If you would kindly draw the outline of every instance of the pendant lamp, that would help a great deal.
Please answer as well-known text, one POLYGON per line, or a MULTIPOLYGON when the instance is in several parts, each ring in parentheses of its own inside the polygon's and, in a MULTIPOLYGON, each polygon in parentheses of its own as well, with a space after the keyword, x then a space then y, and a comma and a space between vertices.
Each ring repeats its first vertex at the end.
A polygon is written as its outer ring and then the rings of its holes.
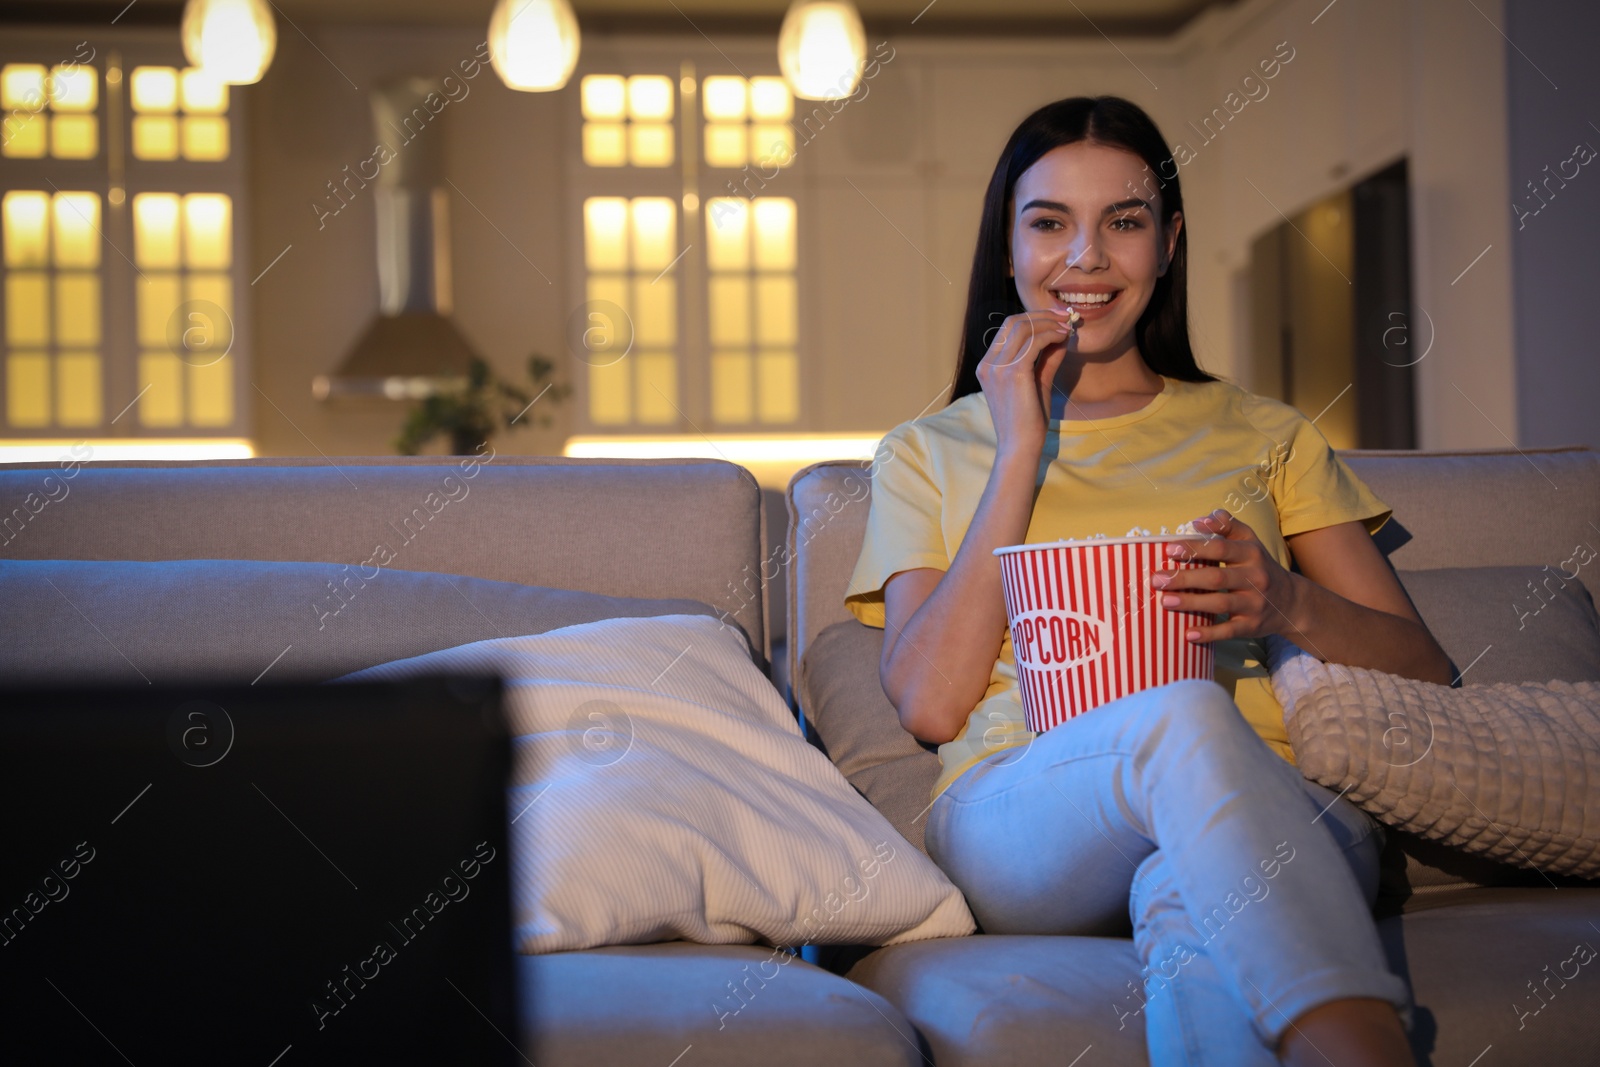
POLYGON ((208 76, 228 84, 249 84, 258 82, 269 66, 275 52, 276 33, 274 20, 266 0, 188 0, 181 21, 181 36, 185 55, 189 63, 204 70, 208 76))
POLYGON ((568 0, 498 0, 489 23, 488 41, 492 66, 506 86, 519 91, 554 91, 565 86, 577 62, 580 44, 578 23, 568 0))
POLYGON ((787 12, 780 31, 778 49, 780 70, 794 95, 804 99, 821 100, 848 96, 858 86, 866 53, 865 33, 859 13, 850 0, 794 0, 787 12))

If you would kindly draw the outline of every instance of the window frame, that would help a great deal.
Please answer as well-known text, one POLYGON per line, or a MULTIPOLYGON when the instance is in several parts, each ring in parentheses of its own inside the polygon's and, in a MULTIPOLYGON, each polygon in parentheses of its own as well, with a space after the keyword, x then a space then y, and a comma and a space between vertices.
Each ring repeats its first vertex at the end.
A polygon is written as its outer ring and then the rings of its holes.
MULTIPOLYGON (((737 184, 744 171, 706 166, 703 150, 703 86, 706 76, 737 73, 744 77, 779 76, 770 48, 744 47, 722 40, 720 50, 683 40, 671 42, 642 41, 614 42, 604 56, 586 53, 572 75, 572 101, 563 112, 569 125, 563 140, 566 156, 567 278, 574 298, 564 332, 574 388, 573 434, 580 436, 635 437, 718 434, 783 435, 812 432, 815 410, 806 371, 813 365, 807 328, 809 281, 806 223, 811 201, 805 154, 797 149, 793 161, 756 196, 786 197, 796 203, 795 268, 797 339, 796 420, 782 424, 759 421, 759 394, 752 399, 752 422, 720 424, 712 419, 709 281, 705 234, 708 201, 728 193, 728 181, 737 184), (669 196, 678 206, 679 247, 690 246, 671 271, 678 279, 678 422, 669 425, 596 423, 590 419, 588 371, 579 342, 587 295, 584 202, 592 196, 669 196), (591 167, 583 162, 583 119, 579 89, 584 75, 670 74, 679 88, 675 117, 677 140, 674 165, 667 167, 591 167), (688 73, 695 79, 695 93, 685 96, 680 81, 688 73), (685 193, 697 197, 694 211, 684 209, 685 193)), ((793 101, 798 115, 802 100, 793 101)))
MULTIPOLYGON (((0 45, 0 66, 9 63, 43 63, 47 68, 75 57, 81 41, 96 50, 88 62, 98 70, 100 151, 88 160, 0 158, 0 196, 13 190, 88 191, 101 197, 101 319, 102 421, 98 426, 64 426, 54 421, 43 427, 15 427, 6 422, 6 376, 0 363, 0 439, 14 443, 62 438, 204 440, 252 437, 251 383, 253 326, 247 265, 251 262, 248 187, 248 94, 229 86, 229 156, 222 161, 134 160, 131 156, 132 118, 129 78, 136 65, 189 67, 175 33, 152 28, 47 29, 14 26, 0 45), (232 256, 226 272, 232 284, 232 344, 227 357, 235 360, 231 382, 233 418, 226 426, 182 426, 142 426, 138 419, 138 339, 132 208, 135 195, 146 193, 222 193, 231 199, 232 256), (107 75, 119 69, 120 81, 113 85, 107 75), (122 189, 121 203, 113 202, 112 189, 122 189)), ((7 314, 4 286, 0 286, 0 324, 7 314)), ((0 342, 0 359, 10 349, 0 342)))

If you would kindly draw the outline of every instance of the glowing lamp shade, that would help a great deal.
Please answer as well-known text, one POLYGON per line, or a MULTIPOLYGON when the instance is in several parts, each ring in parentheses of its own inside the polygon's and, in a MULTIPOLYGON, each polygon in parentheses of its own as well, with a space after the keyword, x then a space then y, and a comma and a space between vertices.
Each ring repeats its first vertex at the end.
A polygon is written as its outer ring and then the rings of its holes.
POLYGON ((859 82, 866 53, 864 28, 855 6, 847 0, 795 0, 788 9, 780 31, 778 47, 780 70, 795 96, 806 99, 821 100, 843 97, 853 92, 859 82))
POLYGON ((491 63, 502 81, 510 88, 522 91, 552 91, 564 88, 574 69, 579 55, 580 37, 578 23, 568 0, 498 0, 489 23, 488 40, 491 63))
POLYGON ((182 17, 181 33, 185 54, 190 64, 204 70, 207 77, 227 84, 248 84, 258 82, 270 64, 276 48, 276 31, 272 14, 266 0, 188 0, 182 17))

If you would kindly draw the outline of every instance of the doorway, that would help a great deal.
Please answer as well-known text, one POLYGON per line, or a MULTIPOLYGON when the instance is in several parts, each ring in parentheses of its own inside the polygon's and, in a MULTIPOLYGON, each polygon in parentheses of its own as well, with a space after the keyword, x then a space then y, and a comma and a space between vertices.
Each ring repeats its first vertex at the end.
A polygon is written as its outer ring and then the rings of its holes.
POLYGON ((1251 383, 1254 392, 1286 401, 1312 419, 1335 449, 1413 449, 1416 443, 1414 366, 1433 339, 1429 324, 1413 322, 1410 289, 1409 203, 1406 164, 1403 159, 1356 184, 1311 205, 1253 242, 1250 267, 1252 340, 1251 383))

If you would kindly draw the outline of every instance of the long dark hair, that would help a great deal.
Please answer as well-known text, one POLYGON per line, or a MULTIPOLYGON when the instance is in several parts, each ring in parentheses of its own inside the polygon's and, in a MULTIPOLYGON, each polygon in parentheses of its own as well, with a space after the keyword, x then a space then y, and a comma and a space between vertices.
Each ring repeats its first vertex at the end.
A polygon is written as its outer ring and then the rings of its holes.
MULTIPOLYGON (((1020 176, 1050 150, 1082 140, 1123 149, 1138 155, 1146 165, 1144 196, 1159 190, 1163 233, 1183 204, 1176 165, 1157 126, 1139 106, 1119 96, 1065 98, 1040 108, 1020 123, 1004 148, 987 187, 970 280, 961 348, 949 402, 980 390, 976 370, 1003 318, 1026 310, 1007 271, 1011 201, 1020 176)), ((1178 234, 1173 257, 1166 272, 1157 279, 1150 301, 1137 322, 1134 336, 1146 364, 1159 375, 1200 383, 1217 379, 1199 368, 1190 345, 1186 304, 1187 224, 1178 234)))

